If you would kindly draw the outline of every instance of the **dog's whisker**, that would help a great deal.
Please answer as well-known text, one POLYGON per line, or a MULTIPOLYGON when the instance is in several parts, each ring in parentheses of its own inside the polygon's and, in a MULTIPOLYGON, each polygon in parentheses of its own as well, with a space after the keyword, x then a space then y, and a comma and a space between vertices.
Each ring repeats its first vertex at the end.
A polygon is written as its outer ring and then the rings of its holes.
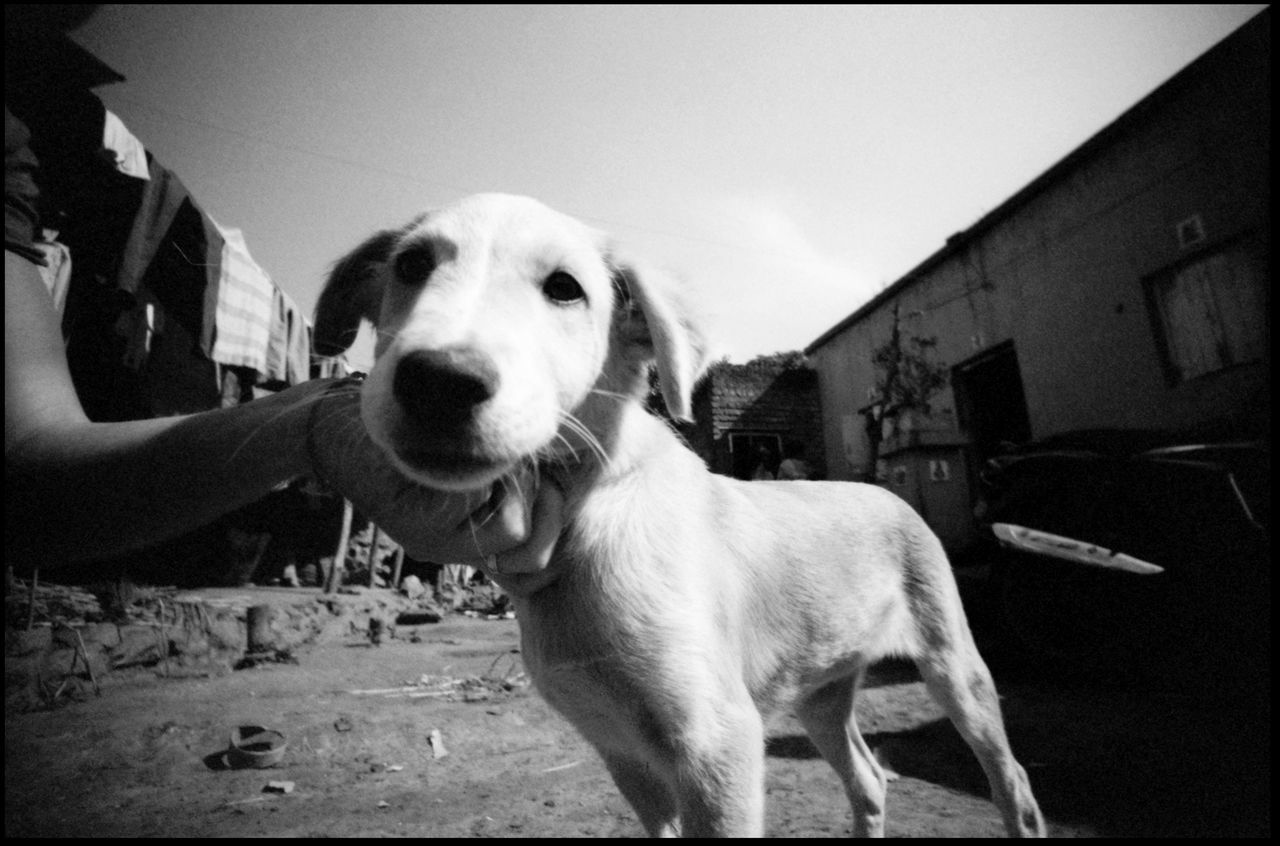
POLYGON ((574 415, 568 412, 563 412, 560 419, 568 429, 582 439, 589 451, 597 457, 602 465, 607 469, 612 466, 611 458, 603 445, 589 427, 574 415))
POLYGON ((589 393, 593 395, 615 400, 623 403, 630 402, 633 398, 629 395, 625 393, 597 388, 593 388, 589 393))
MULTIPOLYGON (((575 435, 583 441, 588 450, 594 453, 599 442, 584 423, 570 412, 561 412, 560 419, 563 425, 571 434, 575 435)), ((571 443, 567 438, 563 438, 567 446, 571 443)))
MULTIPOLYGON (((467 521, 468 528, 470 529, 471 542, 476 554, 477 559, 485 557, 483 551, 482 545, 477 532, 477 524, 469 517, 467 521)), ((484 524, 483 520, 479 525, 481 528, 484 524)))

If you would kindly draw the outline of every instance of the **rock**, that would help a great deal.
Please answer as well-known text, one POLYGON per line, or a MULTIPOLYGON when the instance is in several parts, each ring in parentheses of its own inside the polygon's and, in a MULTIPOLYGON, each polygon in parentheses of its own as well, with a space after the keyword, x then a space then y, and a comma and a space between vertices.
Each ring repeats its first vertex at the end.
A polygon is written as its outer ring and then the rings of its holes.
POLYGON ((430 733, 428 740, 432 749, 433 759, 441 759, 449 754, 444 746, 441 732, 437 729, 433 729, 430 733))
POLYGON ((403 594, 412 600, 416 599, 424 594, 427 590, 419 578, 413 575, 408 575, 402 580, 400 589, 403 594))

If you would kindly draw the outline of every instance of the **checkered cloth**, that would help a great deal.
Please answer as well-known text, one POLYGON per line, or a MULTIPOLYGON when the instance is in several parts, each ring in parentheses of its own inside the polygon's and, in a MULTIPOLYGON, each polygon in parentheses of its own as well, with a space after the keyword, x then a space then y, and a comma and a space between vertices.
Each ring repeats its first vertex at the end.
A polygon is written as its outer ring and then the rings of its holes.
POLYGON ((269 276, 250 256, 241 230, 224 226, 213 221, 224 241, 222 250, 217 302, 215 316, 215 338, 210 358, 223 365, 249 367, 261 373, 268 371, 268 356, 277 291, 269 276))

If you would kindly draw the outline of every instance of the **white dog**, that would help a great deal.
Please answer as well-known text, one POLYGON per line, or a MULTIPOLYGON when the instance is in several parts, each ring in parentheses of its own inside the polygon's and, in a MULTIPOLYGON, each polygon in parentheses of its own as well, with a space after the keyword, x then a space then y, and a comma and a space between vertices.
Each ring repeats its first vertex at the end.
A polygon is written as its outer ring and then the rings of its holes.
POLYGON ((703 341, 663 277, 620 258, 601 234, 528 198, 481 194, 374 237, 337 265, 317 308, 317 341, 332 348, 348 346, 362 315, 378 326, 377 363, 363 389, 362 416, 371 436, 406 474, 431 487, 460 490, 489 486, 520 466, 535 463, 564 490, 569 521, 552 562, 563 574, 547 588, 516 601, 524 660, 540 691, 597 748, 619 788, 651 834, 759 836, 764 832, 764 714, 790 706, 846 787, 857 835, 884 834, 885 776, 854 724, 853 698, 866 667, 884 656, 909 656, 981 763, 1010 834, 1044 835, 1044 824, 1025 773, 1009 749, 994 683, 972 640, 947 558, 937 538, 905 502, 875 486, 831 482, 742 482, 712 474, 664 423, 644 410, 651 365, 656 362, 663 399, 674 418, 689 418, 691 390, 706 362, 703 341))

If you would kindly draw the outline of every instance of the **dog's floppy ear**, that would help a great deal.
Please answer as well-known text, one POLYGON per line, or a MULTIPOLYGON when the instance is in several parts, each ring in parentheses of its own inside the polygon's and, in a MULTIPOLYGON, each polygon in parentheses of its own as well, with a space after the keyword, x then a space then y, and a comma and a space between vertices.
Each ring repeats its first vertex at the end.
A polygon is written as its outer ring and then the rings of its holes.
POLYGON ((672 277, 648 266, 628 260, 613 263, 613 280, 619 299, 623 341, 647 348, 656 362, 660 389, 669 414, 678 421, 692 422, 692 392, 708 363, 709 355, 706 339, 677 292, 672 277))
POLYGON ((382 298, 384 279, 381 272, 403 231, 398 229, 379 232, 335 263, 316 306, 313 345, 318 355, 335 356, 347 350, 356 338, 361 317, 376 324, 382 298))

